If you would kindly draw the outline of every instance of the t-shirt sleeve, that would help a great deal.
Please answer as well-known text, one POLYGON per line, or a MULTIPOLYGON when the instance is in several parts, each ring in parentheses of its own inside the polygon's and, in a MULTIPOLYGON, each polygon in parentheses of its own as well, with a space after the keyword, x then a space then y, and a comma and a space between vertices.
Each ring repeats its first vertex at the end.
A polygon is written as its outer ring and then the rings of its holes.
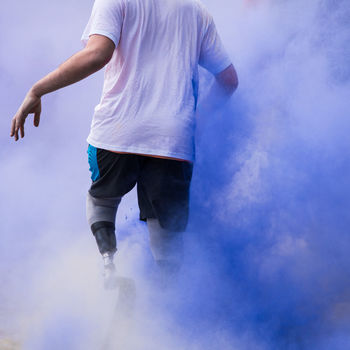
POLYGON ((86 27, 81 38, 84 45, 86 45, 91 35, 96 34, 103 35, 107 37, 113 41, 117 48, 120 38, 123 20, 123 13, 122 2, 117 0, 95 0, 91 15, 86 27))
POLYGON ((201 44, 201 47, 199 59, 199 64, 206 69, 210 71, 214 75, 219 73, 225 69, 231 64, 231 60, 228 55, 223 45, 219 35, 216 29, 216 27, 213 19, 210 15, 209 23, 201 44))

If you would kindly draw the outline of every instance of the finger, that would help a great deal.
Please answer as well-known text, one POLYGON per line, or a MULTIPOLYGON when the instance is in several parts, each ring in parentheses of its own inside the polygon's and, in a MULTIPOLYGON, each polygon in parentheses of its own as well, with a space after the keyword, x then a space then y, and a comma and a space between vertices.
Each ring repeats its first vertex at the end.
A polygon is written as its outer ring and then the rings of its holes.
POLYGON ((25 123, 21 124, 19 130, 20 128, 20 134, 22 139, 24 136, 24 124, 25 123))
POLYGON ((28 115, 29 114, 23 113, 18 119, 17 117, 16 123, 16 127, 17 133, 16 131, 17 136, 17 140, 19 139, 18 132, 19 130, 21 138, 25 137, 24 136, 24 127, 25 121, 28 115))
POLYGON ((24 124, 24 120, 22 118, 18 117, 16 118, 15 133, 15 141, 18 141, 19 139, 19 133, 23 134, 22 133, 21 128, 23 128, 24 124))
POLYGON ((10 137, 13 137, 15 132, 15 125, 16 121, 15 123, 15 118, 12 119, 11 128, 10 137))
POLYGON ((34 126, 37 127, 39 126, 40 120, 41 110, 41 106, 38 111, 35 112, 34 117, 34 126))
POLYGON ((16 119, 15 132, 15 136, 14 134, 15 140, 16 141, 20 138, 18 136, 19 126, 18 122, 16 119))

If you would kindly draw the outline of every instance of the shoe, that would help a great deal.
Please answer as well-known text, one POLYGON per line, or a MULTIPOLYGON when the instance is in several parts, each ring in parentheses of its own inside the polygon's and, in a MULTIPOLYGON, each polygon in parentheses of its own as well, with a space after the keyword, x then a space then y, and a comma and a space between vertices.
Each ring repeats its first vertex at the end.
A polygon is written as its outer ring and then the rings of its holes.
POLYGON ((164 290, 168 290, 173 288, 176 284, 181 266, 180 264, 172 262, 165 260, 156 260, 156 262, 158 266, 158 276, 159 280, 158 281, 160 289, 164 290))
POLYGON ((107 290, 112 290, 117 288, 117 278, 116 271, 114 263, 110 263, 112 264, 105 265, 104 268, 104 288, 107 290))
POLYGON ((115 266, 113 262, 113 259, 114 253, 107 252, 102 255, 104 262, 104 274, 103 272, 104 280, 104 288, 108 290, 115 289, 117 286, 117 278, 115 266))

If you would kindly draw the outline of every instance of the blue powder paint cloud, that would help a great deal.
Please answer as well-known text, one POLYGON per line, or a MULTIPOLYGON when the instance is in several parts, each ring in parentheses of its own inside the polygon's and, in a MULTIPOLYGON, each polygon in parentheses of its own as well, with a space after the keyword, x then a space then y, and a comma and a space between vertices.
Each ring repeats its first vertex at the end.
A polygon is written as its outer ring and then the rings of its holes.
MULTIPOLYGON (((322 1, 301 2, 271 1, 252 7, 244 7, 239 3, 224 3, 212 10, 239 73, 240 87, 230 104, 214 115, 205 115, 198 122, 197 160, 192 186, 191 219, 187 240, 186 264, 178 288, 174 288, 172 303, 164 301, 164 317, 170 317, 189 348, 258 349, 345 349, 349 343, 348 330, 350 316, 349 237, 350 165, 349 158, 349 47, 350 29, 348 23, 349 7, 345 1, 322 1)), ((28 130, 26 143, 15 148, 3 139, 1 143, 2 172, 7 181, 1 186, 1 198, 7 198, 8 205, 1 204, 2 215, 10 219, 0 222, 4 243, 1 247, 2 279, 17 298, 6 295, 5 300, 11 305, 25 299, 18 286, 25 283, 30 290, 32 268, 40 266, 40 261, 49 258, 43 251, 63 248, 66 239, 76 232, 87 232, 84 216, 84 196, 82 184, 88 186, 89 176, 84 142, 95 95, 97 104, 100 86, 97 78, 67 92, 62 92, 46 99, 46 118, 39 130, 28 130), (66 164, 76 175, 71 184, 62 182, 62 164, 66 164), (50 245, 43 239, 53 227, 62 234, 51 238, 50 245), (92 102, 76 105, 80 94, 91 97, 92 102), (69 118, 73 131, 63 125, 63 118, 69 118), (66 116, 68 104, 75 118, 66 116), (47 205, 47 197, 55 199, 47 205), (17 254, 12 254, 15 245, 17 254)), ((34 67, 36 54, 28 37, 22 48, 32 60, 30 73, 26 77, 22 59, 1 59, 3 82, 0 90, 8 97, 8 85, 17 97, 7 99, 4 116, 13 114, 26 88, 44 72, 34 67)), ((36 26, 32 29, 39 43, 53 45, 53 53, 63 53, 69 32, 63 32, 54 44, 36 26)), ((71 324, 78 338, 85 338, 79 320, 70 315, 59 316, 48 325, 71 324)), ((46 69, 58 64, 56 54, 47 54, 46 69)), ((15 40, 1 40, 8 53, 15 51, 15 40)), ((73 27, 77 43, 84 24, 82 20, 73 27)), ((210 78, 202 71, 201 94, 210 78)), ((85 4, 79 3, 87 18, 90 8, 85 4)), ((0 120, 2 130, 6 129, 9 120, 0 120)), ((60 330, 68 336, 72 331, 64 327, 60 330)), ((54 32, 55 24, 50 23, 50 31, 54 32)))

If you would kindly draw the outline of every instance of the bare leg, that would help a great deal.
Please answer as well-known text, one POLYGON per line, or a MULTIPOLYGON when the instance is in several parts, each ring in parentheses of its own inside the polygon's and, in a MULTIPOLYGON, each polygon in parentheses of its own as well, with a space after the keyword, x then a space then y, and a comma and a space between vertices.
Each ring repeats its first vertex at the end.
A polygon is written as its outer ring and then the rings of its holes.
POLYGON ((176 275, 180 269, 183 261, 184 250, 183 237, 183 232, 172 232, 161 227, 160 222, 156 219, 147 219, 147 223, 149 232, 150 241, 150 245, 153 256, 157 264, 161 268, 162 274, 170 276, 176 275))

